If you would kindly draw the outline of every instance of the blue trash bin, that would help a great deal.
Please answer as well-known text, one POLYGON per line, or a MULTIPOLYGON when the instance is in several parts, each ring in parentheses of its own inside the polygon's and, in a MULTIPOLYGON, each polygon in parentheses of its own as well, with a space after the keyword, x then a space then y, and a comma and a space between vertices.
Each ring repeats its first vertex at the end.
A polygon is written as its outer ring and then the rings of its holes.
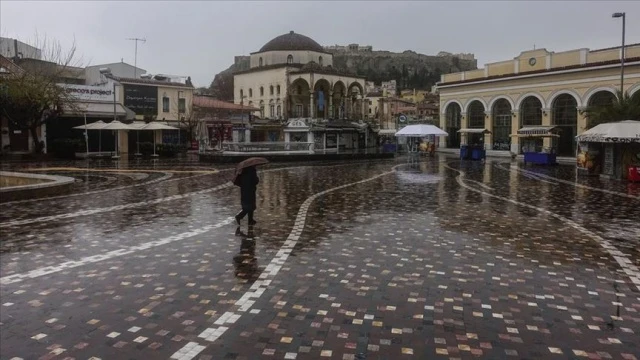
POLYGON ((471 152, 471 159, 474 160, 480 160, 485 159, 486 155, 486 151, 480 147, 474 147, 471 152))
POLYGON ((463 160, 469 159, 471 154, 470 155, 469 146, 467 145, 461 145, 460 150, 460 159, 463 160))

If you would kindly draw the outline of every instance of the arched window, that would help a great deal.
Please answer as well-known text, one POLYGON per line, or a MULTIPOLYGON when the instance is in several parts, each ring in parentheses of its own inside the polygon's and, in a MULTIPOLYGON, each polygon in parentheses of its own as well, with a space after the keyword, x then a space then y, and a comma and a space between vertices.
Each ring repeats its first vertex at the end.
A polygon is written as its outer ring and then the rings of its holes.
POLYGON ((511 129, 512 111, 510 103, 505 99, 503 98, 496 101, 492 109, 493 119, 493 150, 510 150, 511 140, 510 133, 511 135, 511 129))
POLYGON ((281 115, 281 105, 277 105, 277 117, 280 117, 281 115))
POLYGON ((520 106, 520 115, 521 127, 530 126, 540 126, 542 123, 542 105, 539 99, 534 96, 529 96, 524 100, 520 106))
POLYGON ((552 124, 561 128, 560 136, 557 140, 557 154, 561 156, 571 156, 575 154, 575 137, 577 134, 577 101, 571 94, 562 94, 555 99, 552 105, 552 124))
POLYGON ((470 105, 468 109, 468 113, 467 115, 469 120, 468 125, 469 128, 485 128, 485 112, 484 105, 480 101, 474 100, 470 105))
POLYGON ((251 87, 249 90, 249 97, 252 97, 253 95, 251 87))
POLYGON ((597 107, 611 105, 615 100, 615 95, 612 93, 608 91, 599 91, 590 97, 588 105, 591 106, 599 106, 597 107))
POLYGON ((259 59, 259 66, 262 67, 263 65, 263 59, 261 56, 259 59))
POLYGON ((277 95, 280 95, 281 91, 280 85, 277 85, 277 95))
POLYGON ((270 87, 270 95, 274 95, 274 88, 272 84, 270 87))
POLYGON ((460 146, 460 134, 456 131, 460 130, 461 122, 461 109, 458 104, 452 103, 447 106, 445 115, 446 117, 446 131, 450 134, 447 138, 447 147, 452 148, 456 148, 460 146))
POLYGON ((287 59, 287 63, 289 64, 293 64, 293 57, 292 55, 288 55, 287 59))
POLYGON ((323 66, 323 57, 321 56, 319 56, 318 62, 320 66, 323 66))
POLYGON ((264 96, 264 88, 262 87, 260 87, 260 96, 264 96))

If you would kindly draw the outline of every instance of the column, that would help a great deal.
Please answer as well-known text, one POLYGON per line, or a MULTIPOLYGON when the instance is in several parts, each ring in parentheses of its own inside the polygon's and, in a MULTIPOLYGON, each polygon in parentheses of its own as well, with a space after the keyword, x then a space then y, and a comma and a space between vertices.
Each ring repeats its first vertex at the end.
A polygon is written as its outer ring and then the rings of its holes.
POLYGON ((315 118, 315 114, 314 97, 314 92, 310 92, 310 106, 309 117, 311 118, 315 118))
POLYGON ((361 100, 361 119, 364 120, 365 118, 365 100, 363 96, 361 100))
MULTIPOLYGON (((329 114, 328 118, 332 118, 334 117, 333 102, 333 92, 329 92, 328 113, 329 114)), ((326 143, 325 146, 326 148, 326 143)))
MULTIPOLYGON (((464 129, 468 128, 468 122, 467 113, 465 112, 461 112, 460 125, 460 129, 464 129)), ((464 133, 460 133, 460 145, 467 145, 468 143, 468 134, 464 133)))
POLYGON ((494 140, 493 132, 494 130, 492 112, 490 111, 485 111, 485 118, 484 127, 490 132, 489 134, 485 134, 484 138, 485 146, 485 150, 492 150, 493 148, 493 138, 494 140))
POLYGON ((587 118, 585 113, 586 107, 587 106, 578 106, 577 109, 577 134, 575 135, 579 135, 584 132, 587 128, 587 118))
MULTIPOLYGON (((549 108, 542 108, 542 126, 551 126, 551 109, 549 108)), ((543 140, 543 148, 550 148, 552 145, 552 138, 548 137, 544 137, 543 140)))
MULTIPOLYGON (((518 110, 514 110, 513 112, 512 110, 511 131, 511 135, 515 135, 520 127, 519 112, 518 110)), ((519 154, 520 152, 519 138, 516 136, 512 136, 511 138, 510 136, 511 144, 511 152, 514 153, 519 154)))

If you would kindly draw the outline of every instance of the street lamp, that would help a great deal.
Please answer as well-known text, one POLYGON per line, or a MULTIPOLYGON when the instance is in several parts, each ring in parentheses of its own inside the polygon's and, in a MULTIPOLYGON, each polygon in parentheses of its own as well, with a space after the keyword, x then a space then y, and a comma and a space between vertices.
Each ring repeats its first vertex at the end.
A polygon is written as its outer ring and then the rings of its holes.
POLYGON ((624 93, 623 87, 624 79, 624 72, 625 50, 625 25, 626 13, 624 12, 618 12, 613 14, 612 13, 612 18, 622 18, 622 35, 621 58, 621 71, 620 90, 623 95, 624 93))

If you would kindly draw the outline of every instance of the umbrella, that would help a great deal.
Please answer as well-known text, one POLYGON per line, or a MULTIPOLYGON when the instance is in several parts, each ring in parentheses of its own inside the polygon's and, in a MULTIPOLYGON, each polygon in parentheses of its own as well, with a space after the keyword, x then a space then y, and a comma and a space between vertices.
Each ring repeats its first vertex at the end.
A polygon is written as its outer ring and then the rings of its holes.
POLYGON ((266 159, 261 157, 251 157, 239 163, 236 167, 235 175, 237 175, 241 173, 243 169, 248 167, 260 165, 269 163, 270 162, 266 159))
MULTIPOLYGON (((102 127, 101 130, 135 130, 136 128, 129 125, 123 123, 117 120, 114 120, 102 127)), ((115 154, 113 158, 118 158, 118 147, 119 133, 116 133, 115 142, 115 154)))
POLYGON ((154 131, 154 137, 153 135, 154 143, 154 152, 152 156, 156 157, 157 156, 156 151, 156 142, 155 131, 158 130, 177 130, 179 129, 171 126, 156 122, 151 122, 137 129, 142 130, 150 130, 154 131))
POLYGON ((410 125, 403 128, 394 135, 396 136, 419 137, 430 135, 437 135, 448 136, 448 133, 433 125, 419 124, 417 125, 410 125))
POLYGON ((106 126, 106 123, 101 120, 95 122, 74 127, 74 129, 81 129, 86 131, 89 130, 99 130, 99 152, 101 152, 101 134, 100 130, 105 126, 106 126))

